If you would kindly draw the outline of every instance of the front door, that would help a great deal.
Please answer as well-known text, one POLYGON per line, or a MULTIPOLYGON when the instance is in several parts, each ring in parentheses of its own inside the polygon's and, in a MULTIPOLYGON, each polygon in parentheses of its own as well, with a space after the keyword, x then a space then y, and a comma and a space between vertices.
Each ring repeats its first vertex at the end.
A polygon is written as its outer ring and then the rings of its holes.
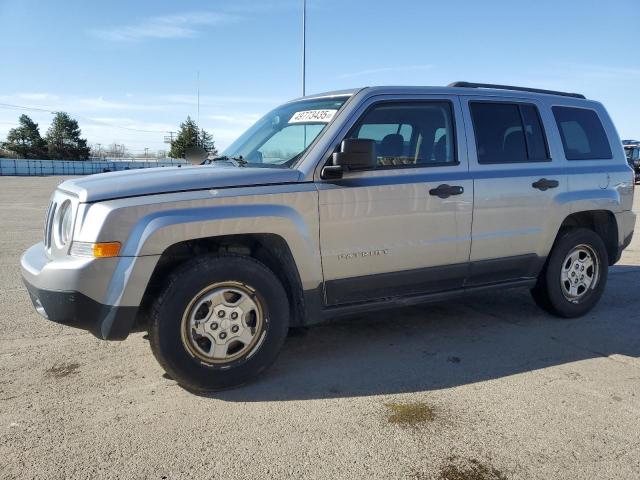
POLYGON ((319 181, 320 244, 327 305, 335 305, 398 296, 428 293, 461 287, 466 277, 470 250, 473 186, 468 173, 465 144, 456 137, 456 126, 462 130, 461 108, 455 97, 429 96, 419 100, 394 99, 382 100, 378 97, 364 106, 360 117, 349 130, 345 137, 373 139, 377 149, 377 166, 369 170, 347 173, 341 180, 319 181))

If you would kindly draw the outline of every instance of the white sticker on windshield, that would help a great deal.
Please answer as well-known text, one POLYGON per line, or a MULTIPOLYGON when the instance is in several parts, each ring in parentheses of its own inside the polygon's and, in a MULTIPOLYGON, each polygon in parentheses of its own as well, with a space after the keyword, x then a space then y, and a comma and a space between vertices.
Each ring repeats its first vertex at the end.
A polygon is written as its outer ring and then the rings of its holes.
POLYGON ((332 109, 320 109, 316 110, 299 111, 295 113, 291 118, 288 123, 327 123, 331 121, 337 111, 338 110, 332 109))

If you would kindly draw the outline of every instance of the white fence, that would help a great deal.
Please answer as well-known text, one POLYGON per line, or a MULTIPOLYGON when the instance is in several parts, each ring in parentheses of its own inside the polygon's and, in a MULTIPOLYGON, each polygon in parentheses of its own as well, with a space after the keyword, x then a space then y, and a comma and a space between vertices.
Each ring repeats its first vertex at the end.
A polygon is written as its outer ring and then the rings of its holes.
POLYGON ((84 175, 114 171, 147 168, 188 165, 184 160, 178 160, 170 159, 159 161, 75 161, 53 160, 34 160, 12 159, 0 158, 0 176, 37 176, 60 175, 84 175))

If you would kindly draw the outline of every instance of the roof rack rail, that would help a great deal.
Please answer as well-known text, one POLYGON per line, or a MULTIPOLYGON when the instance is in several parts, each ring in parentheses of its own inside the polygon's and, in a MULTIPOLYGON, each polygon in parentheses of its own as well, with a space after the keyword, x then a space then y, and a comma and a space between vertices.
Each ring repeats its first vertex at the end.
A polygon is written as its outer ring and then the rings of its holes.
POLYGON ((448 87, 473 88, 486 88, 506 90, 521 91, 554 95, 585 99, 586 97, 582 94, 548 90, 532 88, 513 86, 493 84, 477 83, 461 81, 457 81, 449 84, 448 87))

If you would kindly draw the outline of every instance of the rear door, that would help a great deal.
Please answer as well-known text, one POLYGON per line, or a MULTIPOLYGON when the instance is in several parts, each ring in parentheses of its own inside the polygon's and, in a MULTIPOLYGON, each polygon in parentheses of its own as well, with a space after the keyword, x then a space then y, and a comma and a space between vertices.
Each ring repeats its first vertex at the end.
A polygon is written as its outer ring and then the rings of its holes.
POLYGON ((345 126, 335 145, 336 149, 344 138, 367 138, 375 141, 377 148, 377 166, 369 170, 348 173, 340 180, 318 180, 321 254, 327 304, 334 305, 397 296, 420 294, 462 287, 467 272, 470 242, 473 188, 469 177, 464 138, 460 104, 454 96, 429 96, 406 98, 399 96, 376 96, 365 102, 352 122, 345 126))
POLYGON ((495 97, 463 97, 462 102, 467 126, 470 169, 474 180, 474 206, 469 278, 465 284, 473 286, 535 277, 543 264, 550 238, 555 238, 555 229, 566 213, 561 198, 567 190, 567 178, 562 167, 560 155, 550 149, 547 134, 551 120, 545 106, 531 100, 495 97))

